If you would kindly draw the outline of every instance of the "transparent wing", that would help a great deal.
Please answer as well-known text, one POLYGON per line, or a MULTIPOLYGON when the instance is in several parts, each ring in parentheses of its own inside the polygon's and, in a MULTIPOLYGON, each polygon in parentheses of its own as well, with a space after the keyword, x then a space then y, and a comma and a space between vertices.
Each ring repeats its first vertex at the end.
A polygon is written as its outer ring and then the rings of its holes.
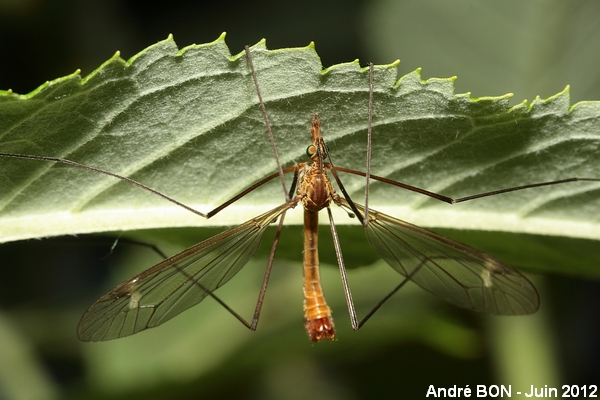
MULTIPOLYGON (((367 237, 371 245, 381 257, 397 271, 423 288, 451 303, 463 308, 490 314, 515 315, 534 313, 539 307, 539 296, 533 284, 522 274, 498 260, 482 252, 443 236, 375 211, 369 209, 369 223, 366 230, 367 237)), ((364 211, 364 207, 357 205, 360 212, 364 211)), ((341 202, 347 208, 347 203, 341 202)))
POLYGON ((124 337, 161 324, 198 303, 233 277, 248 261, 258 248, 263 234, 270 223, 296 203, 289 202, 240 225, 229 229, 187 249, 159 263, 145 271, 124 282, 97 300, 85 313, 78 324, 78 337, 84 341, 103 341, 124 337))

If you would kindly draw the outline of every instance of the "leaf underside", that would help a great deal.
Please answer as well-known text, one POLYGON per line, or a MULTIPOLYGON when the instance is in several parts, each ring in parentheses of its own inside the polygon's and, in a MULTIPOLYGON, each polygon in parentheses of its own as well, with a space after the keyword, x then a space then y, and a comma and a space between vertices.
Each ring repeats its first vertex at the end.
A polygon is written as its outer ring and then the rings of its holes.
MULTIPOLYGON (((215 42, 178 49, 171 36, 125 61, 117 54, 84 79, 77 73, 48 82, 26 96, 0 91, 0 152, 61 157, 132 178, 205 213, 276 169, 245 54, 231 55, 222 34, 215 42)), ((582 102, 570 107, 568 88, 553 97, 509 107, 508 96, 472 98, 467 94, 453 94, 454 78, 421 80, 419 69, 397 80, 397 63, 375 67, 373 126, 372 173, 450 196, 459 197, 507 187, 574 177, 599 178, 600 102, 582 102)), ((278 179, 244 198, 208 221, 138 188, 111 177, 60 164, 0 157, 0 241, 68 234, 166 227, 236 225, 284 202, 278 179)), ((254 64, 283 166, 305 161, 305 150, 309 142, 310 113, 320 113, 324 132, 334 164, 364 171, 367 120, 368 72, 356 61, 323 69, 314 46, 268 51, 264 40, 251 48, 254 64)), ((372 182, 369 206, 417 225, 459 229, 501 231, 600 239, 600 182, 578 182, 501 195, 451 206, 383 183, 372 182)), ((353 200, 364 202, 364 178, 343 175, 342 179, 353 200)), ((355 223, 342 212, 337 215, 337 224, 355 223)), ((302 217, 291 215, 285 221, 300 223, 302 217)))

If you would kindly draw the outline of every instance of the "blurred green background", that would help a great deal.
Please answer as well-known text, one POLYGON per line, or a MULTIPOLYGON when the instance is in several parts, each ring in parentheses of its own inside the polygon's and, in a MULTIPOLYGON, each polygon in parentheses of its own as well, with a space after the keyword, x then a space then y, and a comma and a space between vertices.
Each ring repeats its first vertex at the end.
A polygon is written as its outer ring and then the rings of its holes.
MULTIPOLYGON (((440 387, 513 384, 513 392, 535 386, 586 385, 600 383, 600 318, 600 286, 597 282, 568 276, 531 276, 541 294, 542 308, 534 317, 487 317, 457 309, 411 285, 396 296, 359 332, 351 332, 330 242, 322 239, 323 283, 339 329, 337 342, 310 344, 302 327, 301 260, 301 230, 297 227, 286 228, 257 332, 249 332, 221 308, 207 301, 157 329, 114 342, 93 344, 78 342, 75 331, 78 319, 95 299, 119 282, 159 260, 150 250, 122 242, 108 258, 112 237, 65 238, 0 245, 0 399, 227 398, 296 399, 422 398, 431 384, 440 387)), ((600 99, 600 2, 594 1, 539 0, 535 1, 326 1, 278 2, 272 1, 203 3, 190 1, 160 2, 124 0, 0 0, 0 88, 26 94, 44 82, 80 69, 85 76, 119 49, 125 59, 172 33, 180 47, 215 40, 223 30, 233 54, 265 37, 269 48, 304 46, 313 40, 325 66, 360 58, 361 62, 388 63, 400 57, 399 75, 423 67, 423 78, 457 76, 456 91, 481 96, 515 93, 514 103, 555 94, 570 83, 572 102, 600 99)), ((362 245, 364 238, 360 229, 344 227, 340 235, 350 253, 351 283, 362 316, 396 283, 398 277, 362 245)), ((519 254, 494 254, 526 271, 537 251, 566 247, 581 249, 581 255, 598 261, 597 242, 503 234, 501 239, 520 244, 519 254)), ((267 249, 218 293, 245 316, 252 315, 267 249)), ((158 245, 169 254, 216 232, 215 230, 140 232, 137 237, 158 245)), ((443 231, 476 247, 479 233, 443 231)))

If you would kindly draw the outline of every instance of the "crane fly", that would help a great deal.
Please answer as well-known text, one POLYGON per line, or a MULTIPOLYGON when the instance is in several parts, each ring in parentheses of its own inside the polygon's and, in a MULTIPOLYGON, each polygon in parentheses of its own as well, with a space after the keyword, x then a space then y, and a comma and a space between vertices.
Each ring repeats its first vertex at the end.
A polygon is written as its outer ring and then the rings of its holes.
POLYGON ((141 183, 120 175, 65 159, 19 154, 0 153, 1 156, 62 163, 115 177, 157 195, 205 218, 210 218, 247 194, 279 176, 286 199, 283 204, 242 224, 229 229, 168 258, 122 283, 96 301, 83 315, 78 326, 78 337, 84 341, 102 341, 125 337, 162 324, 208 297, 213 298, 251 330, 256 329, 286 212, 301 204, 304 212, 304 248, 303 257, 304 325, 311 341, 335 338, 334 322, 320 283, 318 249, 318 212, 327 210, 352 328, 357 330, 396 292, 409 280, 447 301, 460 307, 484 313, 502 315, 518 315, 534 313, 539 307, 539 297, 533 284, 522 274, 494 257, 446 237, 368 208, 369 179, 375 180, 416 192, 451 204, 513 191, 576 181, 600 181, 594 178, 572 178, 556 181, 538 183, 498 190, 455 199, 371 174, 370 161, 373 90, 373 64, 369 66, 370 83, 367 137, 367 163, 366 172, 335 166, 321 133, 321 122, 318 114, 313 115, 310 130, 312 141, 307 150, 308 161, 282 169, 248 46, 246 55, 277 164, 278 171, 251 186, 208 213, 202 213, 141 183), (372 247, 404 279, 359 322, 348 282, 341 249, 330 207, 333 203, 361 222, 372 247), (227 282, 246 264, 256 251, 267 228, 278 220, 278 225, 252 320, 248 322, 218 297, 214 292, 227 282), (365 205, 360 205, 352 201, 344 188, 338 171, 365 177, 365 205), (284 176, 293 172, 291 190, 287 190, 284 176), (336 192, 330 174, 342 194, 336 192))

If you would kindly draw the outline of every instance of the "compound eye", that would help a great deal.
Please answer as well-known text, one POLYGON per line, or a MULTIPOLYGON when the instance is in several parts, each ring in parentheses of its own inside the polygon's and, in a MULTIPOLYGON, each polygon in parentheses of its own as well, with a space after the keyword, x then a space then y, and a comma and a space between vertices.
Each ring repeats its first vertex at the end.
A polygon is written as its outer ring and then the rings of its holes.
POLYGON ((311 145, 307 147, 306 152, 307 156, 312 159, 317 153, 317 149, 316 146, 312 145, 311 145))

